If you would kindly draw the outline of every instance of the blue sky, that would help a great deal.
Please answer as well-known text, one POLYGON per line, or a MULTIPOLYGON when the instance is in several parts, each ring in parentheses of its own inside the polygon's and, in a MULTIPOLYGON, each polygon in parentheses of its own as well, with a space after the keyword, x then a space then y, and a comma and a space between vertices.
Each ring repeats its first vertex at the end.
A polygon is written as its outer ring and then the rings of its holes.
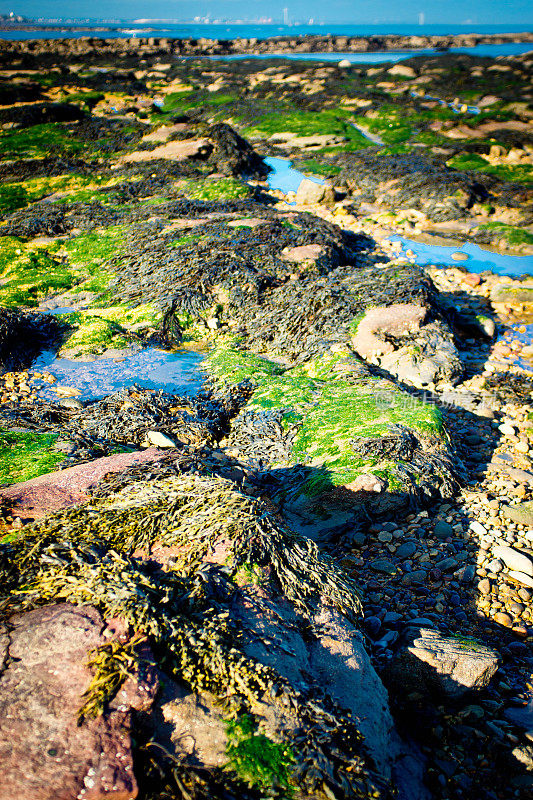
POLYGON ((533 26, 533 5, 530 0, 445 0, 347 0, 331 0, 326 4, 321 0, 78 0, 74 3, 63 0, 5 0, 0 5, 0 11, 7 12, 11 11, 31 17, 76 17, 107 18, 114 17, 126 19, 142 18, 164 18, 191 19, 196 15, 227 18, 231 19, 267 17, 281 18, 284 6, 288 7, 291 19, 307 20, 311 17, 326 22, 344 22, 356 24, 416 23, 420 12, 424 12, 426 24, 457 24, 471 22, 475 24, 505 24, 533 26))

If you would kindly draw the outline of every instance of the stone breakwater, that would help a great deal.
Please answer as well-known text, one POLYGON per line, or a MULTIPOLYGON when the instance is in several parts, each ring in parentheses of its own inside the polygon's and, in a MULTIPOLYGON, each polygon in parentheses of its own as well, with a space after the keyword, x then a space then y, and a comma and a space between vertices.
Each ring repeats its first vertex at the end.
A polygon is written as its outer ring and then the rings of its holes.
POLYGON ((370 36, 318 36, 314 35, 274 37, 268 39, 240 38, 228 40, 201 38, 140 37, 127 39, 96 39, 89 36, 76 39, 37 39, 18 41, 0 41, 0 52, 16 55, 43 53, 72 55, 89 53, 96 50, 100 56, 124 53, 153 55, 166 53, 173 56, 231 55, 244 54, 257 55, 301 53, 368 53, 384 51, 436 49, 442 51, 452 48, 468 48, 484 44, 533 43, 533 32, 522 33, 482 34, 468 34, 440 36, 402 36, 393 34, 370 36))

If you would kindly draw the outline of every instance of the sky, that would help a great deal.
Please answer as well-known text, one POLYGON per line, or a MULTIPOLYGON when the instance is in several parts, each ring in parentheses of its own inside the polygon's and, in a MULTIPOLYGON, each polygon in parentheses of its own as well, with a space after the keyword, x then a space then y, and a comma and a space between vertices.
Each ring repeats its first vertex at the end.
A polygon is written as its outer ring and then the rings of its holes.
POLYGON ((530 0, 443 0, 370 0, 329 0, 328 4, 321 0, 76 0, 75 4, 67 0, 0 0, 0 12, 7 13, 11 11, 30 17, 66 18, 70 17, 79 19, 83 17, 133 19, 138 18, 187 19, 210 14, 211 18, 229 19, 270 17, 281 20, 284 6, 288 8, 291 20, 306 21, 313 17, 316 21, 359 24, 415 24, 420 13, 424 13, 426 24, 499 24, 524 25, 524 30, 533 25, 533 5, 530 0))

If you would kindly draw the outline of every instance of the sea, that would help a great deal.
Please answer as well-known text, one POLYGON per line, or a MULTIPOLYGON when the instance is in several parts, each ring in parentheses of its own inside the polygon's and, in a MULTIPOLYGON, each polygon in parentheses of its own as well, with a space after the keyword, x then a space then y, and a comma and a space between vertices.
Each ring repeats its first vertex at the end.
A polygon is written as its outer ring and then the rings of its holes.
MULTIPOLYGON (((518 33, 533 29, 533 23, 520 25, 482 24, 441 25, 375 24, 370 25, 352 24, 297 24, 289 25, 246 23, 179 23, 161 20, 145 20, 139 22, 91 20, 78 23, 81 25, 108 26, 114 29, 97 31, 77 30, 71 22, 63 28, 56 30, 26 30, 23 25, 15 30, 0 31, 0 38, 15 40, 47 38, 77 38, 91 36, 99 38, 121 38, 144 37, 181 38, 228 40, 238 38, 247 38, 264 39, 283 36, 296 37, 305 35, 370 36, 391 34, 400 35, 444 35, 518 33)), ((532 49, 526 45, 518 45, 523 48, 532 49)), ((59 28, 61 22, 53 24, 59 28)))

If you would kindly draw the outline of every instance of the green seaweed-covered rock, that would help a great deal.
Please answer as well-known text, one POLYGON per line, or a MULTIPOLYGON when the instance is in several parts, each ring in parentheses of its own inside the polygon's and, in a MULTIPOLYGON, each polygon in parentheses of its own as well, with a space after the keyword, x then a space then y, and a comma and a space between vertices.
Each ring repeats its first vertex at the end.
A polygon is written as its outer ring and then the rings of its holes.
POLYGON ((208 359, 208 370, 216 382, 232 385, 247 381, 255 391, 234 421, 228 443, 238 457, 251 461, 260 468, 269 468, 269 477, 277 481, 279 494, 291 503, 311 500, 344 505, 372 503, 373 507, 386 511, 414 500, 420 501, 437 496, 449 496, 457 486, 456 472, 439 409, 408 394, 390 381, 371 374, 347 349, 336 347, 337 352, 329 352, 298 367, 286 368, 274 362, 233 349, 217 349, 208 359))

